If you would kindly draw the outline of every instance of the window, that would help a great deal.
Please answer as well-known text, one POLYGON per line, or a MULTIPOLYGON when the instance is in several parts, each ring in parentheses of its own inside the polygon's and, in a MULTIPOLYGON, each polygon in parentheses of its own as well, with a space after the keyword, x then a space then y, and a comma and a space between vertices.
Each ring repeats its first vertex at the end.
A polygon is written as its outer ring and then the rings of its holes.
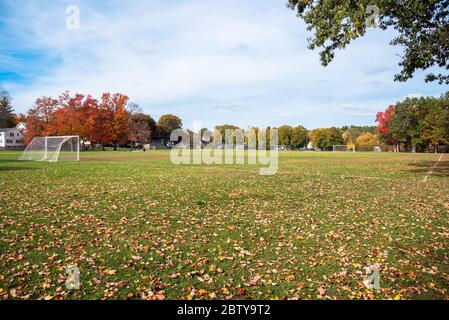
POLYGON ((21 134, 18 133, 15 135, 19 136, 21 134))
POLYGON ((20 144, 23 143, 23 140, 18 139, 20 140, 16 140, 16 144, 20 144))
POLYGON ((6 143, 13 143, 13 140, 11 139, 6 139, 6 143))
POLYGON ((13 137, 14 137, 14 133, 12 132, 10 132, 10 136, 13 137))

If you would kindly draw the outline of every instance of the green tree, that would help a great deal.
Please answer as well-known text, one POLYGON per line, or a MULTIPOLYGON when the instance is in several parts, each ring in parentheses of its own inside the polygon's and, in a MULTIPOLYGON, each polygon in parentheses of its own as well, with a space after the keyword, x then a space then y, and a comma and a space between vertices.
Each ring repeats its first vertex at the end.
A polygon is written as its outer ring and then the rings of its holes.
MULTIPOLYGON (((219 131, 222 139, 222 143, 232 143, 232 141, 226 141, 226 134, 225 136, 226 130, 236 130, 241 129, 237 126, 228 124, 223 124, 225 125, 219 125, 215 127, 215 130, 219 131)), ((234 144, 235 142, 235 136, 233 140, 234 144)))
POLYGON ((291 126, 285 125, 278 128, 278 141, 279 145, 284 146, 290 146, 292 145, 291 141, 293 134, 293 129, 291 126))
POLYGON ((334 126, 330 128, 323 128, 315 129, 310 135, 312 142, 314 146, 323 149, 331 149, 335 145, 339 145, 343 144, 342 131, 334 126))
MULTIPOLYGON (((399 64, 402 68, 401 72, 395 76, 395 81, 405 81, 413 77, 416 70, 420 69, 425 70, 435 65, 449 70, 449 45, 448 0, 434 0, 430 1, 414 0, 401 1, 393 0, 324 0, 320 1, 310 0, 288 0, 288 8, 297 11, 298 16, 304 19, 308 30, 312 32, 314 36, 309 39, 309 49, 322 49, 320 55, 322 64, 326 66, 334 59, 336 49, 343 49, 354 40, 365 35, 368 26, 367 22, 373 22, 372 18, 378 8, 379 27, 384 30, 391 28, 395 29, 398 35, 391 41, 391 45, 401 46, 405 49, 399 64)), ((449 85, 449 74, 436 74, 431 73, 426 76, 425 81, 438 81, 449 85)))
POLYGON ((297 148, 305 147, 307 144, 307 138, 308 130, 304 127, 299 125, 299 126, 294 127, 292 130, 292 134, 290 138, 290 142, 292 147, 297 148))
POLYGON ((443 96, 442 98, 434 102, 429 109, 425 116, 420 122, 420 133, 422 142, 433 146, 436 153, 438 145, 445 145, 449 144, 449 99, 443 96))
POLYGON ((399 141, 414 151, 418 148, 422 147, 423 143, 420 127, 425 116, 429 110, 431 103, 433 103, 432 98, 407 98, 403 102, 396 103, 394 116, 391 121, 391 133, 395 135, 399 141))
POLYGON ((169 141, 172 131, 176 129, 180 129, 182 126, 182 120, 178 117, 174 115, 170 114, 165 114, 167 115, 162 115, 159 119, 157 123, 157 129, 158 137, 167 141, 169 141))
POLYGON ((14 113, 13 109, 11 105, 11 99, 9 95, 6 91, 0 89, 0 128, 7 128, 14 127, 16 124, 16 117, 14 113))

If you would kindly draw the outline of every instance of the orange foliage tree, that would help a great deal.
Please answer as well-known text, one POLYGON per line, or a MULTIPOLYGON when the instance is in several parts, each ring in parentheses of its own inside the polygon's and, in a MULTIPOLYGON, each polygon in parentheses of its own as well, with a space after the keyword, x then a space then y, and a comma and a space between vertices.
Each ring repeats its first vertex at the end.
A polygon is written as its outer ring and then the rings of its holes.
POLYGON ((113 94, 107 93, 103 94, 100 102, 89 95, 76 94, 71 97, 68 92, 64 92, 57 100, 49 97, 44 97, 37 99, 34 106, 30 109, 26 118, 26 130, 25 139, 27 144, 36 136, 67 135, 78 135, 81 139, 102 144, 113 144, 116 151, 116 145, 128 142, 130 115, 126 109, 128 101, 128 96, 118 93, 113 94))

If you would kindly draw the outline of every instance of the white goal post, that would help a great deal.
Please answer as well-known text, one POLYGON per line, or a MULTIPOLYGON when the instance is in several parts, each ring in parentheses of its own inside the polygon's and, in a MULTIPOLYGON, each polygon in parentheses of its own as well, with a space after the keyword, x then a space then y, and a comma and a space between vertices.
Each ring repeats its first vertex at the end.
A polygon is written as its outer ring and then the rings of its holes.
POLYGON ((28 145, 19 159, 22 160, 48 161, 53 162, 64 160, 69 161, 79 161, 80 157, 80 140, 79 136, 49 136, 47 137, 35 137, 28 145))
POLYGON ((333 151, 335 152, 339 151, 340 152, 346 152, 348 151, 355 152, 355 146, 343 145, 333 145, 333 151))

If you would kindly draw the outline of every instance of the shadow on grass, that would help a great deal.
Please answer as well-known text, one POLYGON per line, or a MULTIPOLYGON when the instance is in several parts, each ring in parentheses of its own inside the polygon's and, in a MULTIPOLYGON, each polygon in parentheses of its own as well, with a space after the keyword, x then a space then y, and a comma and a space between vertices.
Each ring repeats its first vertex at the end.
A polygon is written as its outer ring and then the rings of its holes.
POLYGON ((13 166, 0 166, 0 172, 9 171, 23 171, 36 170, 36 168, 31 167, 13 166))
POLYGON ((420 161, 418 162, 407 164, 412 167, 414 167, 408 170, 405 171, 407 172, 421 174, 427 174, 433 176, 449 176, 449 161, 420 161))

